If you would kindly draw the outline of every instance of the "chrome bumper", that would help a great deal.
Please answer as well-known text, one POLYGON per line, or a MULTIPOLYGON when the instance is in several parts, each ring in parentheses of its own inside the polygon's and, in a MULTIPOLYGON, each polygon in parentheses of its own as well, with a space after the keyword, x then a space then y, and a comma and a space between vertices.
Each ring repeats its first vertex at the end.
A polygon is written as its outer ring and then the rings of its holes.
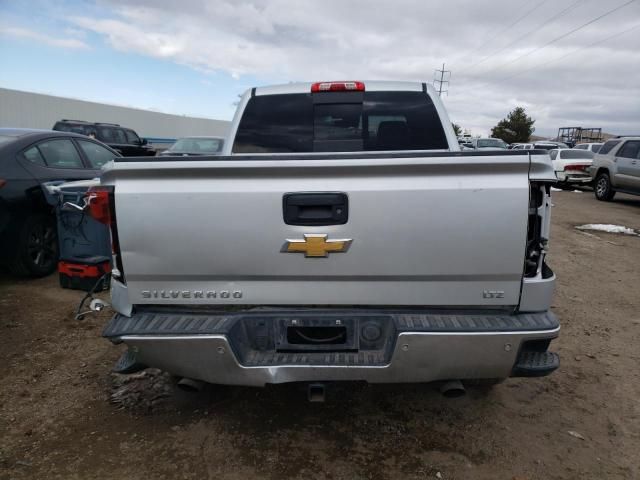
MULTIPOLYGON (((105 335, 117 343, 121 341, 127 344, 139 363, 165 370, 173 374, 217 384, 259 386, 271 383, 362 380, 374 383, 408 383, 455 379, 505 378, 512 375, 524 342, 545 341, 557 337, 560 328, 552 313, 528 314, 525 318, 551 318, 555 324, 548 328, 495 331, 398 331, 386 361, 382 364, 367 364, 367 354, 360 352, 349 354, 328 352, 318 355, 310 362, 306 353, 286 354, 275 352, 261 361, 241 361, 229 339, 229 335, 224 333, 206 334, 165 334, 151 333, 121 335, 107 327, 105 335)), ((523 328, 527 325, 522 316, 501 316, 512 319, 523 328)), ((486 317, 476 317, 478 326, 486 322, 486 317)), ((151 327, 155 320, 148 322, 151 327)))

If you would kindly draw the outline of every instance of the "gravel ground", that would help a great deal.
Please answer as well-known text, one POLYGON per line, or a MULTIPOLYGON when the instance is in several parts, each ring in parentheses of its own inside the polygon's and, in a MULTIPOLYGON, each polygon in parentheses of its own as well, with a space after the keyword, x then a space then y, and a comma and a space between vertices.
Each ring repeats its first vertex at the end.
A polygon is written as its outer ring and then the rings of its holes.
POLYGON ((262 389, 214 387, 192 396, 177 392, 165 374, 151 370, 126 379, 109 373, 121 350, 99 337, 108 313, 78 323, 71 318, 81 293, 58 288, 56 276, 34 281, 18 281, 0 276, 0 358, 2 362, 0 398, 0 479, 50 478, 199 479, 289 478, 342 479, 440 478, 445 479, 640 479, 640 307, 640 236, 578 231, 575 226, 590 223, 618 224, 640 230, 640 198, 621 195, 612 203, 597 202, 591 193, 555 192, 554 201, 551 265, 559 277, 554 307, 562 322, 561 337, 552 344, 563 360, 560 370, 549 377, 538 379, 511 379, 489 391, 470 389, 465 397, 446 400, 430 385, 372 386, 364 384, 335 385, 324 404, 306 403, 304 390, 296 385, 273 386, 262 389))

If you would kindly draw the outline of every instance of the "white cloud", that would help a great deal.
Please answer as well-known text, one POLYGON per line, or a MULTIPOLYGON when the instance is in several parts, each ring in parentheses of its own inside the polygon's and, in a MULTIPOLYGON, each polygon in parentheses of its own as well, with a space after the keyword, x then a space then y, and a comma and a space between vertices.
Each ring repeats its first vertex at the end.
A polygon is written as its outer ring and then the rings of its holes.
POLYGON ((42 33, 19 27, 14 27, 0 26, 0 35, 4 35, 19 38, 27 39, 55 47, 71 49, 89 49, 89 45, 82 41, 76 38, 60 38, 47 35, 42 33))
POLYGON ((436 4, 419 0, 376 1, 372 0, 325 0, 321 2, 306 0, 237 1, 227 0, 138 0, 134 6, 128 0, 105 0, 101 5, 112 13, 108 18, 84 15, 67 18, 72 25, 102 35, 113 48, 169 60, 206 72, 226 72, 235 79, 248 74, 267 81, 354 79, 398 79, 432 81, 433 71, 445 61, 453 73, 446 102, 453 120, 477 133, 485 133, 515 105, 524 105, 537 122, 538 132, 550 135, 561 125, 599 126, 616 134, 637 131, 640 117, 640 29, 592 47, 586 46, 640 23, 640 1, 633 4, 539 51, 533 50, 617 6, 595 0, 587 0, 549 23, 549 19, 570 5, 574 0, 547 2, 516 25, 509 26, 531 7, 529 2, 456 0, 436 4), (505 49, 501 49, 537 26, 537 30, 505 49), (473 65, 490 54, 481 64, 473 65))

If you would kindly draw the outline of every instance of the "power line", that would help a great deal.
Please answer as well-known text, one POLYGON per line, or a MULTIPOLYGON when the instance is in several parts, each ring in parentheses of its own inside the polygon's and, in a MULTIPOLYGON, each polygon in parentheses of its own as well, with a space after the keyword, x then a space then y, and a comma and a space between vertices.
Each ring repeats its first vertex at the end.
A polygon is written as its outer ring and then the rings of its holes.
MULTIPOLYGON (((468 56, 473 53, 481 49, 490 43, 504 33, 524 19, 529 15, 546 3, 549 0, 543 0, 543 1, 529 10, 506 27, 480 45, 474 48, 465 54, 456 58, 454 61, 459 60, 468 56)), ((527 0, 523 3, 528 3, 528 0, 527 0)))
POLYGON ((508 48, 512 46, 524 38, 535 32, 537 32, 545 26, 557 18, 569 11, 579 3, 583 2, 585 0, 576 0, 576 1, 561 11, 549 18, 541 24, 530 30, 524 34, 520 36, 508 44, 504 46, 498 50, 488 55, 482 59, 475 63, 463 69, 463 72, 468 70, 484 62, 488 59, 502 52, 508 48))
POLYGON ((541 46, 535 48, 526 53, 519 56, 492 69, 493 72, 497 69, 513 63, 538 51, 543 49, 552 44, 567 37, 576 32, 615 12, 636 1, 637 0, 630 0, 625 3, 608 11, 570 31, 563 34, 555 38, 541 46))
POLYGON ((445 65, 443 62, 442 69, 440 70, 435 70, 435 73, 440 73, 440 79, 434 78, 434 84, 437 83, 439 84, 438 89, 438 93, 440 97, 443 93, 448 93, 448 90, 444 90, 442 89, 444 84, 448 84, 450 80, 444 80, 445 74, 449 74, 449 79, 450 77, 451 71, 445 70, 445 65))
POLYGON ((539 69, 541 67, 557 62, 567 57, 571 56, 580 51, 594 46, 600 44, 617 37, 625 34, 640 27, 640 22, 632 27, 604 38, 602 39, 580 47, 570 52, 552 60, 541 64, 526 70, 523 70, 502 79, 499 79, 495 82, 502 83, 520 75, 527 73, 531 71, 539 69))

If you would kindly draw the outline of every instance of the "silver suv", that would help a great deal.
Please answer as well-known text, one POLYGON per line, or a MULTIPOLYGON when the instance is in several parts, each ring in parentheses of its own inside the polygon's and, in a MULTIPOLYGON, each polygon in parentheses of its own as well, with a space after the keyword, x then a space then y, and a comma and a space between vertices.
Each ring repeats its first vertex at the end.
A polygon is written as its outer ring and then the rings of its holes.
POLYGON ((620 137, 608 140, 594 156, 591 172, 592 178, 594 178, 594 190, 597 200, 608 201, 612 200, 617 191, 636 195, 640 195, 640 136, 633 137, 620 137))

